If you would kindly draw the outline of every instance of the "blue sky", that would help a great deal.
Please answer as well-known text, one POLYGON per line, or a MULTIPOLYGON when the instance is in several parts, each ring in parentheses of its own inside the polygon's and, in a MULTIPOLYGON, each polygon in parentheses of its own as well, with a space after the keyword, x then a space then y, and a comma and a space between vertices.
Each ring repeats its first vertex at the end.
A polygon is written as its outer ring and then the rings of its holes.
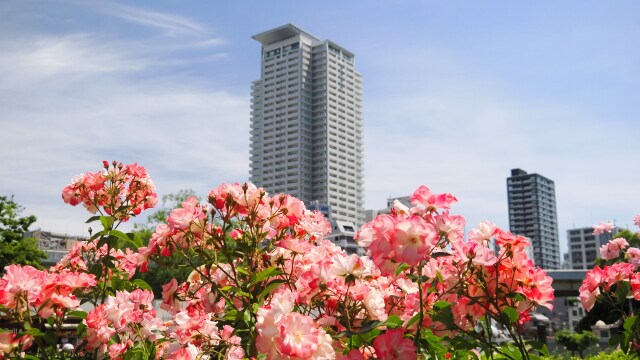
POLYGON ((384 208, 386 197, 406 195, 423 183, 438 192, 451 192, 461 200, 453 210, 467 217, 469 228, 486 219, 508 228, 505 178, 517 167, 555 180, 561 248, 566 249, 566 229, 614 219, 619 226, 631 225, 633 216, 640 211, 638 136, 640 132, 640 4, 633 1, 606 2, 576 1, 523 3, 503 2, 363 1, 194 2, 160 1, 115 2, 69 1, 0 2, 0 187, 0 194, 11 195, 39 220, 35 227, 74 234, 85 233, 84 210, 63 205, 59 192, 75 174, 98 170, 103 159, 140 163, 148 168, 161 195, 189 188, 203 195, 222 182, 244 181, 248 178, 249 84, 259 77, 259 44, 250 36, 291 22, 322 39, 330 39, 355 53, 357 67, 364 77, 365 199, 366 208, 384 208))

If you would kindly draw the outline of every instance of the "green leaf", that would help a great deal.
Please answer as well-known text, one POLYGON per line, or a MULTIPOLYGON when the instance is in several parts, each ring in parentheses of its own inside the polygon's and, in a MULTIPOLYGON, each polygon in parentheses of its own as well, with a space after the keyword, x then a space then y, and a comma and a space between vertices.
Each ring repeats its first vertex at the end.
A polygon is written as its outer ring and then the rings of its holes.
POLYGON ((616 347, 621 344, 624 340, 624 335, 620 333, 614 335, 612 335, 609 340, 609 345, 613 347, 616 347))
POLYGON ((126 234, 118 230, 113 230, 109 231, 109 236, 114 236, 119 239, 130 245, 134 248, 134 250, 138 248, 139 244, 132 238, 134 237, 131 238, 126 234))
POLYGON ((24 334, 28 334, 31 335, 35 337, 41 337, 45 335, 41 330, 37 328, 29 327, 30 328, 25 327, 26 330, 20 333, 24 334))
POLYGON ((106 229, 111 229, 114 223, 114 218, 111 216, 100 216, 99 218, 105 230, 106 229))
POLYGON ((144 290, 153 291, 152 287, 145 281, 142 279, 135 279, 134 281, 133 279, 133 284, 137 286, 139 288, 144 290))
POLYGON ((228 320, 237 320, 238 318, 238 314, 239 314, 238 310, 233 309, 235 310, 230 310, 225 313, 224 318, 228 320))
POLYGON ((506 314, 507 318, 509 323, 516 323, 519 318, 519 314, 517 310, 511 307, 504 307, 502 310, 503 314, 506 314))
POLYGON ((368 321, 364 321, 359 329, 353 332, 355 334, 365 334, 381 325, 384 322, 377 320, 370 320, 368 321))
POLYGON ((451 307, 447 306, 434 314, 430 317, 435 321, 439 321, 444 324, 447 328, 448 329, 454 329, 455 327, 454 319, 451 307))
POLYGON ((270 277, 277 276, 283 274, 283 272, 278 268, 274 266, 275 267, 270 267, 263 270, 255 274, 254 278, 253 279, 250 284, 252 285, 261 282, 270 277))
POLYGON ((86 319, 87 313, 83 311, 77 310, 73 310, 75 311, 69 311, 67 314, 68 317, 75 317, 83 319, 86 319))
POLYGON ((526 299, 523 294, 515 292, 512 292, 508 294, 505 296, 508 298, 514 299, 516 301, 523 301, 526 299))
POLYGON ((57 338, 54 332, 50 331, 47 331, 42 338, 44 339, 47 344, 54 346, 57 344, 57 338))
POLYGON ((83 323, 79 323, 76 330, 76 333, 82 337, 87 326, 83 323))
POLYGON ((89 223, 99 220, 101 216, 97 215, 95 216, 93 216, 88 219, 85 223, 89 223))
POLYGON ((623 326, 625 330, 629 331, 633 328, 635 321, 636 323, 637 317, 635 316, 631 316, 626 319, 625 318, 624 324, 623 326))
POLYGON ((420 313, 419 312, 413 316, 407 323, 406 328, 408 328, 412 326, 415 322, 417 322, 420 317, 420 313))
POLYGON ((543 342, 537 341, 531 341, 530 343, 534 349, 538 351, 542 356, 550 356, 549 350, 548 350, 547 346, 543 342))
POLYGON ((395 315, 390 315, 385 322, 385 325, 390 328, 392 329, 400 327, 404 322, 399 316, 395 315))
POLYGON ((403 262, 399 264, 395 272, 395 275, 396 277, 405 270, 410 267, 408 264, 403 262))
POLYGON ((100 237, 101 237, 107 233, 105 230, 101 230, 101 231, 94 233, 90 238, 90 240, 94 240, 100 237))
POLYGON ((265 286, 265 287, 258 296, 257 300, 261 302, 263 300, 283 283, 285 283, 285 280, 281 279, 274 279, 265 286))
POLYGON ((441 310, 447 307, 450 307, 451 305, 450 303, 444 300, 440 300, 436 302, 435 302, 433 306, 434 309, 437 310, 441 310))

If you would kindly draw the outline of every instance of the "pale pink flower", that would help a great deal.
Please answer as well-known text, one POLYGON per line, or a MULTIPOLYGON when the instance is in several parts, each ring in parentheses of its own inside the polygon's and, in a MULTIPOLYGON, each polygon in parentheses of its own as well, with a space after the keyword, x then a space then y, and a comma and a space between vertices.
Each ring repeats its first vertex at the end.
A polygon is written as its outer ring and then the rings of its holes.
POLYGON ((491 239, 494 235, 496 229, 496 225, 489 221, 482 221, 476 228, 472 229, 469 233, 469 240, 477 242, 486 242, 491 239))
POLYGON ((288 356, 308 359, 311 358, 317 347, 319 332, 314 326, 313 321, 310 317, 294 312, 284 317, 282 321, 278 324, 279 331, 279 335, 276 340, 277 349, 280 354, 288 356))
POLYGON ((167 220, 168 224, 172 229, 181 230, 202 228, 202 225, 206 216, 196 197, 189 197, 186 201, 182 203, 182 207, 172 210, 167 220))
POLYGON ((407 206, 403 204, 397 199, 395 199, 393 203, 393 210, 394 210, 396 214, 400 214, 408 216, 409 214, 410 216, 410 210, 407 206))
POLYGON ((426 258, 428 254, 433 248, 438 239, 438 235, 433 226, 420 217, 416 216, 412 216, 397 223, 390 239, 397 262, 405 262, 411 266, 415 266, 422 260, 426 258))
POLYGON ((640 214, 639 214, 635 216, 633 221, 636 226, 640 227, 640 214))
POLYGON ((463 216, 457 215, 451 215, 446 211, 441 214, 442 215, 436 217, 436 220, 434 226, 436 230, 439 234, 444 234, 450 242, 457 241, 462 241, 464 237, 465 220, 463 216))
POLYGON ((366 294, 363 300, 365 307, 371 318, 371 319, 375 320, 386 321, 388 315, 386 311, 386 306, 383 295, 381 292, 376 289, 370 289, 366 294))
MULTIPOLYGON (((593 307, 597 298, 600 293, 600 289, 596 287, 594 291, 590 291, 587 284, 583 283, 583 284, 579 289, 579 297, 583 306, 586 311, 590 311, 593 307)), ((635 297, 635 292, 634 295, 635 297)))
POLYGON ((376 359, 387 360, 414 360, 417 358, 416 349, 413 343, 410 339, 404 337, 404 328, 389 329, 383 334, 375 338, 373 342, 373 346, 375 350, 376 359))
POLYGON ((553 309, 554 291, 552 284, 553 279, 547 275, 545 271, 539 268, 532 268, 527 273, 526 278, 520 280, 519 292, 525 296, 528 302, 535 304, 537 306, 543 306, 552 311, 553 309))
POLYGON ((305 210, 303 215, 298 221, 296 228, 302 230, 304 234, 307 234, 314 240, 320 239, 331 232, 331 225, 320 211, 315 211, 305 210))
POLYGON ((640 265, 640 249, 633 247, 626 249, 625 258, 637 269, 640 265))
POLYGON ((33 339, 32 335, 27 334, 20 336, 8 330, 0 329, 0 358, 4 358, 5 356, 13 354, 20 358, 24 358, 24 353, 20 354, 22 352, 28 349, 33 343, 33 339))
POLYGON ((628 242, 623 238, 615 238, 610 241, 606 244, 601 246, 600 251, 601 257, 605 260, 609 260, 614 259, 619 257, 620 251, 624 249, 629 246, 628 242))
POLYGON ((613 223, 609 222, 603 222, 593 226, 594 231, 593 232, 594 235, 599 235, 605 232, 611 232, 614 230, 615 226, 613 223))
POLYGON ((8 308, 15 309, 21 311, 26 310, 27 305, 34 302, 40 294, 47 273, 36 269, 30 266, 12 265, 5 266, 5 273, 0 282, 0 304, 8 308))
POLYGON ((634 273, 631 277, 630 282, 632 289, 632 294, 635 300, 640 300, 640 273, 634 273))
POLYGON ((429 211, 433 211, 439 208, 445 209, 449 209, 451 203, 458 201, 453 195, 447 193, 439 194, 433 194, 429 188, 423 185, 422 185, 410 196, 410 200, 412 204, 417 205, 421 205, 425 207, 429 211))
POLYGON ((337 255, 332 258, 330 269, 330 275, 334 276, 345 277, 351 275, 357 278, 361 278, 368 275, 366 272, 367 270, 364 265, 363 262, 359 256, 355 254, 348 255, 340 254, 342 255, 337 255))
POLYGON ((199 351, 197 347, 190 343, 185 344, 187 345, 181 346, 176 349, 175 346, 170 346, 167 352, 169 353, 167 360, 197 360, 199 351))
POLYGON ((264 353, 269 353, 273 345, 273 338, 279 335, 279 330, 278 325, 282 322, 284 318, 292 312, 296 298, 296 294, 289 290, 281 290, 273 294, 271 301, 268 305, 263 307, 258 310, 256 328, 259 334, 256 343, 258 350, 264 353))
POLYGON ((314 245, 308 241, 304 239, 295 238, 290 236, 286 236, 275 244, 275 245, 283 248, 295 253, 299 254, 303 254, 309 251, 314 245))

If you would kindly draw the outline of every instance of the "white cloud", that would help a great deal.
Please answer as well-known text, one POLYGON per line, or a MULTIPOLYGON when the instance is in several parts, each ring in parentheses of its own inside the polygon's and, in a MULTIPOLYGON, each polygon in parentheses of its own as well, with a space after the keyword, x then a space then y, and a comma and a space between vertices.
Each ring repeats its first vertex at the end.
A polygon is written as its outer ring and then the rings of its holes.
POLYGON ((167 35, 173 36, 196 35, 204 35, 208 33, 208 29, 204 26, 193 20, 188 18, 168 13, 158 12, 127 5, 110 2, 95 2, 90 4, 106 14, 145 26, 160 29, 167 35))
MULTIPOLYGON (((181 57, 174 52, 188 46, 181 38, 171 41, 133 41, 86 32, 44 35, 30 30, 9 36, 0 36, 0 52, 7 55, 0 58, 0 131, 2 135, 0 178, 2 193, 15 194, 15 200, 26 208, 25 213, 38 215, 39 219, 35 226, 48 230, 78 234, 85 233, 87 226, 82 223, 89 214, 78 208, 72 208, 61 201, 60 192, 73 176, 88 171, 100 170, 102 160, 137 162, 147 167, 161 195, 189 187, 204 195, 206 191, 222 182, 245 181, 248 174, 248 129, 249 106, 247 97, 214 88, 194 76, 171 70, 173 66, 189 64, 190 56, 181 57), (178 64, 172 57, 181 59, 178 64)), ((195 46, 212 48, 207 54, 189 54, 201 62, 203 56, 218 60, 224 59, 224 54, 215 47, 223 42, 211 38, 205 29, 184 19, 155 13, 144 14, 122 6, 113 11, 130 11, 137 21, 169 31, 174 35, 205 35, 189 41, 195 46)))
POLYGON ((472 73, 465 64, 440 51, 409 51, 399 48, 389 60, 383 55, 375 59, 382 64, 393 60, 395 69, 419 68, 425 70, 400 79, 392 74, 378 79, 379 83, 366 85, 386 90, 378 96, 371 95, 365 106, 365 134, 366 206, 372 208, 384 207, 386 197, 408 195, 423 183, 437 192, 451 192, 461 200, 452 210, 468 217, 468 229, 483 220, 490 220, 508 229, 506 180, 512 168, 521 168, 531 173, 538 173, 555 181, 561 248, 566 249, 566 229, 574 226, 588 226, 602 220, 616 218, 621 225, 630 224, 634 214, 639 211, 640 194, 633 180, 640 174, 633 166, 637 149, 635 138, 640 124, 619 119, 604 119, 581 105, 548 98, 526 98, 513 89, 518 86, 480 73, 472 73), (413 54, 405 59, 396 54, 413 54))

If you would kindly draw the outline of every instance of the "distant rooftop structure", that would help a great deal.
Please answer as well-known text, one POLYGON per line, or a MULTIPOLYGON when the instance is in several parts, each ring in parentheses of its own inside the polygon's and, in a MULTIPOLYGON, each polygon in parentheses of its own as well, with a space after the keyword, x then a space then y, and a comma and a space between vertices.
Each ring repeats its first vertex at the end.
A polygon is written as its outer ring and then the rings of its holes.
POLYGON ((38 248, 42 250, 47 254, 47 258, 43 261, 43 265, 50 266, 55 264, 60 261, 77 242, 82 241, 87 241, 88 237, 68 235, 69 234, 56 233, 48 231, 39 230, 24 232, 23 237, 28 238, 35 238, 38 242, 38 248))
POLYGON ((320 44, 321 40, 298 27, 292 24, 289 24, 255 35, 252 38, 258 41, 263 45, 269 45, 285 40, 295 37, 303 36, 312 40, 316 40, 314 41, 320 44))

